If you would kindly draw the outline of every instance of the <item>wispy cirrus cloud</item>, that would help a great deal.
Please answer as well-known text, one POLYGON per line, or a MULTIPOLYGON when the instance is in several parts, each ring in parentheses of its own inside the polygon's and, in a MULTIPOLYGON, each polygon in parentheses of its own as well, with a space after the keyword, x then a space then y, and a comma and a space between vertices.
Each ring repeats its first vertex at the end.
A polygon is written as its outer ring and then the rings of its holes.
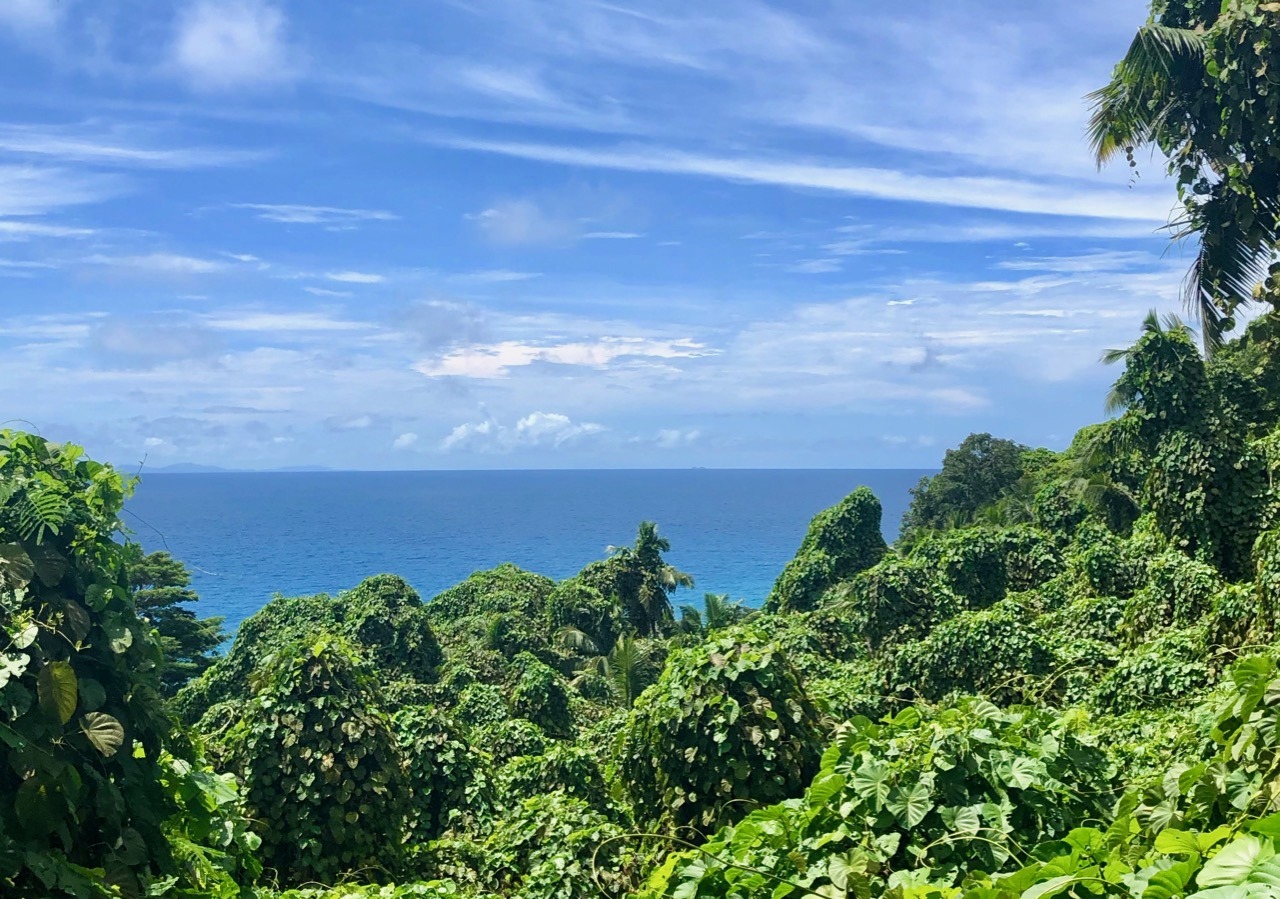
POLYGON ((112 124, 91 121, 79 124, 55 126, 51 125, 0 124, 0 153, 48 158, 64 163, 83 163, 122 168, 136 167, 166 169, 184 169, 247 164, 267 157, 262 151, 217 147, 182 146, 159 146, 166 139, 157 129, 145 126, 112 124))
POLYGON ((234 203, 229 208, 249 210, 255 213, 257 218, 267 221, 288 224, 308 224, 332 226, 354 226, 364 222, 383 221, 394 221, 400 217, 386 210, 357 209, 327 206, 292 204, 234 203))
POLYGON ((1137 193, 1125 190, 973 175, 937 176, 878 167, 840 165, 821 161, 711 155, 653 146, 603 148, 445 137, 428 138, 428 142, 440 145, 566 166, 679 175, 770 186, 826 191, 845 195, 924 204, 1021 213, 1161 222, 1166 221, 1173 206, 1166 191, 1137 193))

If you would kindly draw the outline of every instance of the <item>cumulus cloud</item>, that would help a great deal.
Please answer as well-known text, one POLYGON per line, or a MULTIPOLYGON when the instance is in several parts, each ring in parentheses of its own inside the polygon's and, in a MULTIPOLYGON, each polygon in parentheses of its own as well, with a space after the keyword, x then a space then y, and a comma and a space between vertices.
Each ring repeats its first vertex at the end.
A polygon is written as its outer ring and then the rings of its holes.
POLYGON ((597 368, 603 368, 618 360, 686 359, 714 355, 718 352, 693 338, 665 340, 636 337, 606 337, 591 341, 582 341, 542 346, 514 341, 505 341, 497 344, 469 346, 449 352, 439 359, 422 361, 413 366, 415 370, 429 377, 454 376, 484 379, 506 378, 512 369, 540 363, 597 368))
POLYGON ((514 426, 506 426, 491 417, 479 422, 469 422, 456 426, 439 444, 442 451, 504 452, 533 448, 553 449, 605 431, 604 425, 591 422, 576 423, 564 414, 535 411, 519 419, 514 426))
POLYGON ((176 34, 171 49, 172 62, 194 89, 205 91, 219 91, 247 87, 258 87, 290 80, 296 73, 298 64, 297 55, 287 42, 287 19, 280 8, 262 0, 194 0, 178 16, 176 34))
POLYGON ((419 438, 417 434, 412 432, 405 432, 396 437, 392 444, 392 448, 396 450, 406 450, 411 448, 417 443, 419 438))

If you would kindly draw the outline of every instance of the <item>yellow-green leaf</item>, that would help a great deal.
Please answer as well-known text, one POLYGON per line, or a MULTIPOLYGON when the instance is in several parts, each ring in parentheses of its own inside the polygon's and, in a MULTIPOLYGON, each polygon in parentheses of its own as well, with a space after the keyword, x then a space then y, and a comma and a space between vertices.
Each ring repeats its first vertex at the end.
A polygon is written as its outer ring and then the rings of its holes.
POLYGON ((37 681, 38 700, 41 708, 45 713, 65 725, 72 717, 76 709, 78 697, 78 682, 73 668, 70 663, 63 661, 49 662, 40 672, 37 681))

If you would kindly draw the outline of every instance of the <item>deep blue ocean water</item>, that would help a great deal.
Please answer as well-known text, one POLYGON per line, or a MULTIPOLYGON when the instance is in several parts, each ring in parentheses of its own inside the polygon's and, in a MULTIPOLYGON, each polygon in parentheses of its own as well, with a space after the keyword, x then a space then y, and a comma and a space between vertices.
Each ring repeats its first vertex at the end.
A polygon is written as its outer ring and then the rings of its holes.
POLYGON ((694 576, 697 589, 677 592, 674 602, 700 605, 703 592, 727 593, 754 606, 762 602, 783 565, 795 554, 811 517, 863 484, 872 488, 883 502, 885 539, 893 540, 913 486, 927 472, 916 470, 688 470, 149 474, 126 506, 125 521, 147 550, 167 549, 193 569, 201 615, 223 615, 230 630, 277 594, 295 595, 346 590, 370 574, 399 573, 427 598, 481 570, 506 561, 560 580, 604 555, 609 544, 631 544, 639 521, 653 519, 672 545, 667 561, 694 576))

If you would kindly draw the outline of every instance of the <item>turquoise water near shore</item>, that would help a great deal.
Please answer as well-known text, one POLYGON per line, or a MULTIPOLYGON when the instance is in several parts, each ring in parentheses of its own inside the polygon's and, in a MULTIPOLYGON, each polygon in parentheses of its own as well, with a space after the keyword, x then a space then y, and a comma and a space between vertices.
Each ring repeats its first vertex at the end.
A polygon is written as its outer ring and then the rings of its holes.
POLYGON ((346 590, 370 575, 388 571, 405 577, 426 599, 477 571, 506 561, 555 578, 567 577, 606 553, 607 545, 630 543, 640 520, 653 519, 673 546, 668 561, 695 577, 696 589, 677 593, 676 602, 700 603, 703 592, 727 593, 754 606, 762 602, 783 565, 794 555, 811 517, 863 484, 873 489, 883 502, 886 539, 894 538, 911 489, 929 471, 896 469, 842 470, 691 470, 660 470, 149 474, 126 506, 125 521, 147 550, 167 549, 192 567, 202 615, 223 615, 232 629, 277 593, 295 595, 346 590))

